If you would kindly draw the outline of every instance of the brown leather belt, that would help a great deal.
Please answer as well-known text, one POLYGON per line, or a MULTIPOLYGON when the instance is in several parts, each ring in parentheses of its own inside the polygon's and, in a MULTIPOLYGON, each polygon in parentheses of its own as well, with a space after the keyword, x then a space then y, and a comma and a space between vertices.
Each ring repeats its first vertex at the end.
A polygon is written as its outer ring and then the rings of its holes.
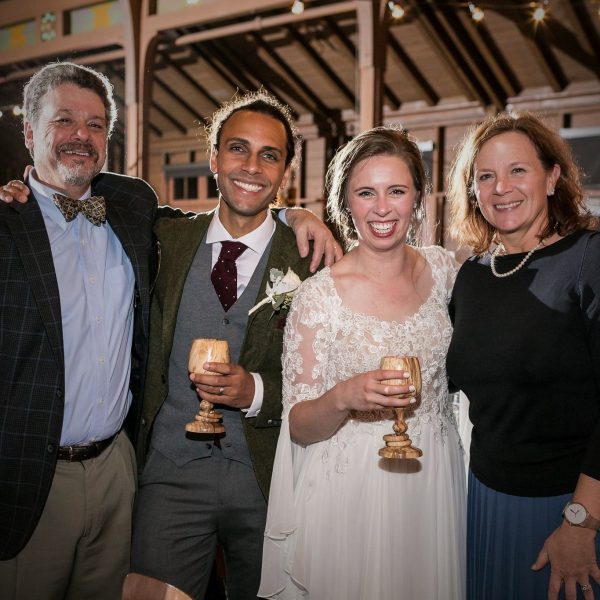
POLYGON ((63 460, 73 462, 82 461, 98 457, 112 442, 115 438, 117 434, 114 435, 104 440, 84 445, 74 446, 60 446, 57 455, 58 460, 63 460))

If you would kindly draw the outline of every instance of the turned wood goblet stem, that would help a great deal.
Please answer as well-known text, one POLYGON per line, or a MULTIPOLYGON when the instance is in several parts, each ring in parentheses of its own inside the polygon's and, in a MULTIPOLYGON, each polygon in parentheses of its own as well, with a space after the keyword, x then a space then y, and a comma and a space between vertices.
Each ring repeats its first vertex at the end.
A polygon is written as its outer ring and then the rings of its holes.
MULTIPOLYGON (((386 445, 379 450, 379 455, 385 458, 418 458, 422 456, 422 451, 414 446, 406 433, 407 425, 404 416, 406 407, 398 407, 394 409, 396 418, 393 428, 394 434, 383 435, 386 445)), ((380 368, 388 370, 392 369, 410 373, 409 379, 395 379, 382 381, 382 383, 393 385, 401 385, 412 384, 415 388, 415 392, 397 397, 409 397, 413 395, 419 400, 422 386, 420 364, 418 358, 414 356, 386 356, 381 359, 380 368)))
MULTIPOLYGON (((210 339, 199 338, 193 341, 190 351, 188 365, 188 369, 190 373, 206 374, 214 374, 203 368, 204 363, 211 362, 230 363, 228 342, 224 340, 210 339)), ((201 400, 199 406, 199 411, 195 416, 195 420, 185 426, 186 431, 194 433, 214 434, 223 433, 225 429, 221 422, 222 417, 222 413, 215 411, 212 403, 206 400, 201 400)))

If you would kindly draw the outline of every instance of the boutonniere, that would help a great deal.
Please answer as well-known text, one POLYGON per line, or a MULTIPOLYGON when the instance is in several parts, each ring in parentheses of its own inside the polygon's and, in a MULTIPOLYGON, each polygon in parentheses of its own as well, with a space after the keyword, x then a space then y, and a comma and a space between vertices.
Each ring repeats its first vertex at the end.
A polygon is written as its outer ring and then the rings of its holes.
POLYGON ((292 300, 302 280, 299 277, 290 267, 285 274, 278 269, 274 268, 270 270, 270 278, 271 284, 267 283, 265 290, 266 297, 249 310, 248 315, 252 314, 262 306, 271 302, 273 309, 273 314, 283 310, 289 309, 292 300))

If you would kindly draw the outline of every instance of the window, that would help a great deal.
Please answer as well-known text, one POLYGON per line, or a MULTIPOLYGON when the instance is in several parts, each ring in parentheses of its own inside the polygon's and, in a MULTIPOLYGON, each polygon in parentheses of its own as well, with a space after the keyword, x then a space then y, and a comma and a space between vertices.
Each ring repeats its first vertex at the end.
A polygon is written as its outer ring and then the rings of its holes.
POLYGON ((600 156, 598 149, 600 146, 600 127, 584 127, 582 128, 575 128, 561 129, 560 134, 570 145, 575 161, 582 172, 582 181, 583 185, 586 190, 593 190, 596 192, 600 190, 600 156))
POLYGON ((197 199, 198 195, 198 177, 173 177, 173 199, 178 200, 197 199))

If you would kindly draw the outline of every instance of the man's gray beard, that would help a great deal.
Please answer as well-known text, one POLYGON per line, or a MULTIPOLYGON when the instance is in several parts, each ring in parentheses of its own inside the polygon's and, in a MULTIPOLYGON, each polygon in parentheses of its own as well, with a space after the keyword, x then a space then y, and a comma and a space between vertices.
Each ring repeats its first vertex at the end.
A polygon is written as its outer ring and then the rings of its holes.
POLYGON ((59 161, 57 166, 59 174, 62 180, 68 185, 80 186, 89 184, 95 176, 101 169, 90 169, 82 165, 69 167, 59 161))

